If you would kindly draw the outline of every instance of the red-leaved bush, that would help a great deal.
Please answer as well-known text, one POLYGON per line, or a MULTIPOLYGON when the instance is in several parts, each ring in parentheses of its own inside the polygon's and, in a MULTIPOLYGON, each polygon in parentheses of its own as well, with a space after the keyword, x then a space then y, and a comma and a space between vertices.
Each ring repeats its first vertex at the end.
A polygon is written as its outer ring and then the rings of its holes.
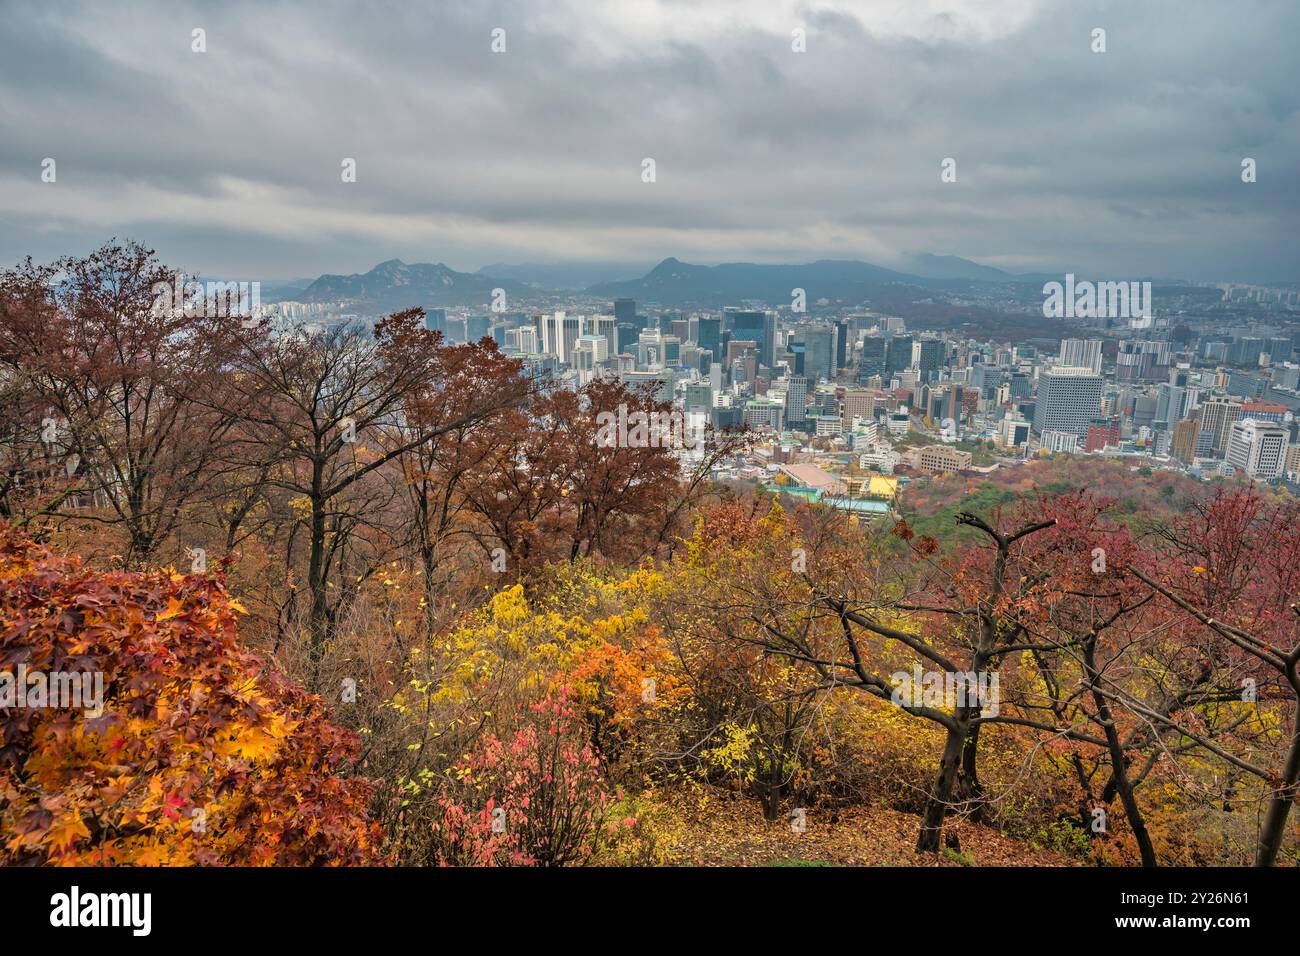
POLYGON ((579 744, 579 722, 566 692, 528 707, 521 724, 506 741, 489 732, 453 770, 452 778, 438 799, 438 812, 432 825, 439 862, 445 865, 500 866, 557 866, 586 863, 598 848, 604 816, 614 799, 604 777, 600 760, 588 744, 579 744))

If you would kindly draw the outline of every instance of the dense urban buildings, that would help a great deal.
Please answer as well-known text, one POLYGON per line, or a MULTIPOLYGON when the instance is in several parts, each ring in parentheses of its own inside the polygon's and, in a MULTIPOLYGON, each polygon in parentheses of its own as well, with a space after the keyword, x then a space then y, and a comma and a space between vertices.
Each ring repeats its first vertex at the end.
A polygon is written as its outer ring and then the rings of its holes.
MULTIPOLYGON (((488 335, 538 383, 581 386, 605 375, 648 386, 659 399, 705 416, 713 430, 748 430, 748 452, 719 466, 715 477, 771 484, 776 461, 815 463, 846 482, 844 499, 852 501, 861 471, 896 477, 901 494, 909 483, 956 471, 976 476, 1042 455, 1098 455, 1145 467, 1179 470, 1193 476, 1293 484, 1300 478, 1297 421, 1300 404, 1300 297, 1280 292, 1243 299, 1237 287, 1196 289, 1157 305, 1149 328, 1086 317, 1059 337, 1042 321, 1018 339, 982 334, 959 318, 930 328, 924 319, 875 311, 864 304, 829 304, 813 299, 801 310, 787 302, 745 298, 733 305, 671 307, 628 297, 539 294, 540 308, 525 300, 506 312, 440 306, 426 309, 426 325, 456 343, 488 335)), ((312 322, 329 321, 330 309, 289 301, 282 312, 312 322)), ((1015 306, 992 297, 979 305, 992 315, 1015 306)), ((783 492, 815 495, 786 475, 783 492)))
MULTIPOLYGON (((861 307, 820 307, 801 312, 780 303, 672 310, 622 297, 602 302, 575 297, 564 308, 495 316, 489 331, 508 355, 518 356, 538 380, 583 384, 605 374, 650 386, 659 398, 707 417, 712 429, 749 431, 749 453, 718 468, 720 475, 772 484, 776 462, 814 463, 845 483, 844 501, 852 500, 863 470, 907 483, 950 472, 981 473, 1014 466, 1037 455, 1099 455, 1206 477, 1237 475, 1248 481, 1294 482, 1297 478, 1297 412, 1300 408, 1300 366, 1295 363, 1297 335, 1284 316, 1300 306, 1282 302, 1283 316, 1267 314, 1233 324, 1212 313, 1181 328, 1158 310, 1151 329, 1099 327, 1091 334, 1013 342, 985 341, 861 307)), ((470 315, 442 309, 427 320, 441 328, 477 328, 470 315)), ((788 493, 822 494, 797 484, 797 470, 785 474, 779 486, 788 493)))

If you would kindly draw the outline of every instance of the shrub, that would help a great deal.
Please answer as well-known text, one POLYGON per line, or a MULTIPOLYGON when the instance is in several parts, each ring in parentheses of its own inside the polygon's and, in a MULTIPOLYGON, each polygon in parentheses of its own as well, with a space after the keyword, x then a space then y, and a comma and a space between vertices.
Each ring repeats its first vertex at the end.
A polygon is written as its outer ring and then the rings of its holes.
POLYGON ((365 813, 371 784, 340 773, 356 759, 356 739, 328 722, 319 699, 302 691, 239 646, 235 616, 242 610, 219 577, 179 575, 168 570, 97 572, 8 531, 0 531, 0 672, 102 674, 102 709, 0 708, 0 864, 267 865, 365 864, 379 862, 376 831, 365 813))
POLYGON ((556 866, 588 862, 597 849, 606 812, 614 798, 603 777, 601 763, 589 745, 578 745, 575 732, 581 728, 565 692, 526 708, 525 718, 507 741, 489 732, 454 769, 437 803, 440 810, 433 821, 434 853, 441 864, 482 866, 515 865, 556 866))

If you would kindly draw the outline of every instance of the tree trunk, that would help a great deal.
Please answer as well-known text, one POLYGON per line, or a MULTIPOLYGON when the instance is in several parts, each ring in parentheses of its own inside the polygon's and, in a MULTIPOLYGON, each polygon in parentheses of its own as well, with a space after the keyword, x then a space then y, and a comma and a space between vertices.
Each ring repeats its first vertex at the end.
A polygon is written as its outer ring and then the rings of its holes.
POLYGON ((970 820, 979 823, 984 822, 985 799, 978 775, 978 744, 980 725, 976 723, 970 730, 963 745, 961 763, 958 780, 958 798, 968 812, 970 820))
POLYGON ((1300 706, 1298 706, 1294 721, 1292 739, 1283 774, 1283 785, 1271 800, 1261 832, 1259 846, 1255 866, 1260 867, 1270 867, 1274 865, 1281 847, 1291 806, 1300 788, 1300 706))
POLYGON ((154 551, 154 546, 151 536, 145 531, 136 526, 130 529, 129 540, 126 558, 126 567, 137 570, 144 569, 149 563, 154 551))
POLYGON ((309 647, 309 687, 314 692, 320 692, 321 668, 328 631, 328 609, 325 585, 325 550, 326 544, 324 502, 313 502, 310 531, 310 552, 308 576, 308 584, 311 595, 311 605, 309 617, 310 642, 309 647))
POLYGON ((423 545, 421 549, 421 560, 423 576, 425 606, 424 613, 425 635, 426 639, 432 639, 436 626, 435 603, 435 587, 433 578, 436 567, 434 548, 430 545, 423 545))
POLYGON ((916 852, 938 852, 941 845, 941 835, 943 820, 950 802, 968 732, 967 725, 959 723, 957 729, 949 728, 940 766, 929 796, 916 846, 916 852))
POLYGON ((763 795, 762 802, 764 819, 769 822, 777 820, 780 814, 780 808, 782 793, 782 769, 781 762, 775 754, 769 752, 766 784, 763 795))
POLYGON ((1126 760, 1123 747, 1108 699, 1099 690, 1100 675, 1095 661, 1096 639, 1095 634, 1084 646, 1084 662, 1090 690, 1107 743, 1112 769, 1111 781, 1120 797, 1128 821, 1137 843, 1143 867, 1158 867, 1154 847, 1135 797, 1134 789, 1128 777, 1126 760))

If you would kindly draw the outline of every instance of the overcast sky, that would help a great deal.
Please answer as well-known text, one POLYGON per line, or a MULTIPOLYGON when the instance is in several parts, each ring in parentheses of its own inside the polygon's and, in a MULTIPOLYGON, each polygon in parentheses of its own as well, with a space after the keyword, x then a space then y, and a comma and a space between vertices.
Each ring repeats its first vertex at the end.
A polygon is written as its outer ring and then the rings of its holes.
POLYGON ((1136 275, 1257 281, 1300 278, 1300 56, 1300 5, 1293 0, 860 0, 854 3, 751 0, 564 0, 414 3, 71 3, 6 1, 0 14, 0 264, 86 251, 113 235, 144 240, 173 265, 206 274, 263 279, 365 270, 385 258, 443 262, 467 271, 491 262, 590 260, 650 263, 669 255, 700 263, 854 258, 889 264, 908 251, 958 255, 1014 271, 1067 271, 1117 279, 1136 275), (1258 183, 1241 183, 1242 157, 1257 160, 1258 183), (957 183, 939 181, 943 158, 956 159, 957 183), (357 160, 357 183, 340 182, 344 157, 357 160), (193 28, 206 30, 207 53, 191 52, 193 28), (491 31, 505 29, 506 53, 491 52, 491 31), (57 182, 40 181, 45 157, 56 160, 57 182), (656 160, 657 182, 641 181, 645 157, 656 160), (1106 29, 1106 53, 1091 52, 1096 27, 1106 29), (791 50, 795 28, 806 30, 806 53, 791 50))

